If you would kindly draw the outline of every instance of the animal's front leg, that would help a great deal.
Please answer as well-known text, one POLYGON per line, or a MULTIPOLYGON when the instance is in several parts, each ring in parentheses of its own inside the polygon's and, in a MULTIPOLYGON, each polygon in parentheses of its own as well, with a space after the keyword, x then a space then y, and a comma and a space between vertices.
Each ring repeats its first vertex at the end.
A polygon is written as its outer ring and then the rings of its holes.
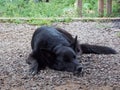
POLYGON ((34 75, 38 73, 38 68, 39 64, 38 64, 37 60, 36 60, 30 56, 29 56, 27 60, 26 61, 27 65, 28 63, 30 67, 29 71, 31 75, 34 75))
POLYGON ((34 75, 38 73, 38 63, 35 59, 34 62, 33 60, 31 65, 30 63, 30 69, 29 70, 30 74, 34 75))

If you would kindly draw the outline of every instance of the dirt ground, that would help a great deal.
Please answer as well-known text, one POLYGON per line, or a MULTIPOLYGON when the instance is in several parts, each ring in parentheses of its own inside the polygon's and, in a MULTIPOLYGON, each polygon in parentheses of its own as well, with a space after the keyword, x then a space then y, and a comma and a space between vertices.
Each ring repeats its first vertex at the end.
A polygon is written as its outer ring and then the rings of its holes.
POLYGON ((52 70, 48 68, 44 70, 40 71, 41 72, 37 75, 33 76, 29 75, 29 66, 25 61, 30 53, 31 52, 31 48, 30 43, 32 35, 34 31, 38 26, 29 25, 25 24, 1 23, 0 24, 0 90, 120 90, 120 21, 106 22, 101 23, 99 22, 84 22, 76 21, 78 22, 62 23, 54 23, 51 25, 63 28, 70 32, 73 36, 78 35, 80 43, 86 43, 99 45, 108 46, 113 48, 119 53, 115 55, 98 55, 92 54, 79 56, 79 59, 82 63, 84 67, 83 74, 83 76, 79 76, 73 75, 73 73, 68 72, 64 72, 52 70))

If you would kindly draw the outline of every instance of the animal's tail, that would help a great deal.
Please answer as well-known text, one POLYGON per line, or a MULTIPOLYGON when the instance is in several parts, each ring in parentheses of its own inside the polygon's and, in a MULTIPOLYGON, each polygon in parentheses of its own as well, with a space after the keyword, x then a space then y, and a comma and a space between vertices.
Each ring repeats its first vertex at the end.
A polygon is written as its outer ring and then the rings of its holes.
POLYGON ((113 49, 109 47, 103 46, 92 45, 86 44, 81 44, 80 46, 82 50, 82 53, 85 54, 91 54, 89 53, 98 54, 117 54, 117 52, 113 49))

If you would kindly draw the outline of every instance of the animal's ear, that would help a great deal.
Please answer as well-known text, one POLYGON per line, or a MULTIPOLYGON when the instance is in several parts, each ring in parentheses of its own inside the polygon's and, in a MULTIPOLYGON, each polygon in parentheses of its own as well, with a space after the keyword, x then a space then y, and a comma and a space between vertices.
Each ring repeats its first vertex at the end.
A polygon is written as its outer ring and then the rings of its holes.
POLYGON ((70 48, 71 46, 76 53, 77 51, 78 43, 77 39, 77 35, 74 40, 72 42, 70 46, 70 48))

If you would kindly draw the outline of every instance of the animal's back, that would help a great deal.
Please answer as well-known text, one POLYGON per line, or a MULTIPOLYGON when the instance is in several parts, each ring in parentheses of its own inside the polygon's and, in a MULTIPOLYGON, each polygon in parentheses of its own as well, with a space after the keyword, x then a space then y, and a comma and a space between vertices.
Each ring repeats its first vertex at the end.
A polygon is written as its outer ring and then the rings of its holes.
POLYGON ((67 45, 68 47, 69 43, 65 37, 64 37, 62 33, 56 30, 55 28, 46 26, 43 26, 39 28, 34 32, 31 44, 31 45, 33 49, 35 45, 34 44, 38 45, 38 43, 41 44, 42 44, 42 47, 45 46, 50 48, 56 46, 58 44, 60 44, 67 45), (43 45, 44 43, 46 45, 43 45), (34 43, 35 41, 36 43, 34 43))

